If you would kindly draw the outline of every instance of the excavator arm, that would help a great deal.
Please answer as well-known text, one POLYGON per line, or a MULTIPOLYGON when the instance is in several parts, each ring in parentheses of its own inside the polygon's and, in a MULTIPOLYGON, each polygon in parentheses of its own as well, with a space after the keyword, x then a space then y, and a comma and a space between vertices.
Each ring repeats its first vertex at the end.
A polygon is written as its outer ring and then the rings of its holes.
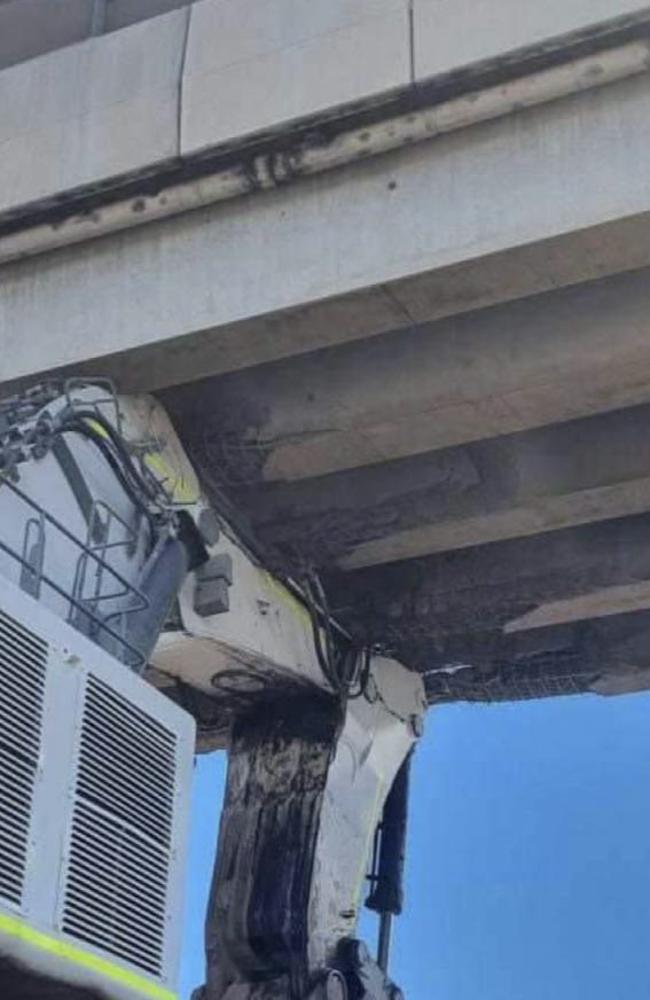
POLYGON ((405 823, 408 760, 422 730, 425 700, 421 677, 372 648, 359 648, 332 618, 319 580, 307 572, 298 580, 277 578, 206 496, 166 414, 152 397, 118 397, 109 382, 76 380, 39 387, 0 404, 0 576, 111 656, 116 668, 137 674, 196 720, 198 752, 220 747, 228 751, 228 776, 206 924, 206 984, 196 992, 203 1000, 353 1000, 396 1000, 402 995, 386 973, 389 919, 401 909, 400 879, 405 823), (367 874, 371 877, 370 905, 381 914, 382 935, 376 962, 355 934, 367 874))

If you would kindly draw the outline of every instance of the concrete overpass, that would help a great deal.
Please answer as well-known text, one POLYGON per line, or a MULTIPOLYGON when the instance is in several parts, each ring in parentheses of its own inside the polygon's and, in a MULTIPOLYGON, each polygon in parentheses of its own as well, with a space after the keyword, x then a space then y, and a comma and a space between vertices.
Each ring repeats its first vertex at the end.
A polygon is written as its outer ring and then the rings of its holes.
POLYGON ((299 0, 130 0, 11 0, 0 5, 0 378, 3 393, 48 372, 111 373, 122 390, 154 390, 165 400, 217 504, 233 516, 267 564, 294 575, 309 565, 324 575, 332 607, 349 628, 426 672, 430 699, 525 697, 589 689, 616 691, 647 685, 650 666, 650 63, 650 8, 632 0, 501 0, 331 0, 326 5, 299 0))

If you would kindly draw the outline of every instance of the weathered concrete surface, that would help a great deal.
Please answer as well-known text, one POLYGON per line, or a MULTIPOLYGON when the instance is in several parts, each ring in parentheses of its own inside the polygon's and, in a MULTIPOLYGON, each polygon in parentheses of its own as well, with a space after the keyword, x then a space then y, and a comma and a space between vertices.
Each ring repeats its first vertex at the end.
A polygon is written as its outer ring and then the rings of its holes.
MULTIPOLYGON (((334 561, 347 570, 564 528, 572 525, 642 513, 650 508, 650 407, 640 407, 464 446, 299 482, 236 487, 231 480, 230 497, 246 513, 263 543, 290 554, 299 553, 321 565, 334 561)), ((201 434, 197 449, 200 465, 218 477, 222 465, 217 456, 217 438, 201 434)), ((192 422, 183 421, 187 433, 191 434, 192 422)))
POLYGON ((471 129, 285 188, 52 254, 35 268, 29 260, 1 269, 0 336, 9 349, 3 356, 2 382, 33 374, 35 357, 43 370, 90 361, 104 368, 105 357, 125 352, 112 369, 128 387, 150 388, 243 366, 373 332, 363 318, 369 289, 379 289, 375 302, 384 317, 377 330, 408 326, 434 316, 571 281, 648 262, 647 212, 650 208, 650 144, 647 133, 648 78, 641 78, 471 129), (337 309, 337 328, 328 330, 327 322, 284 324, 284 312, 314 308, 337 309), (511 265, 495 286, 495 255, 504 254, 511 265), (440 295, 445 268, 455 268, 451 297, 440 295), (270 315, 284 333, 275 340, 268 336, 270 315), (139 359, 126 353, 140 348, 139 359))
POLYGON ((104 37, 91 40, 0 72, 0 212, 24 203, 54 196, 66 191, 164 162, 178 153, 177 103, 180 71, 186 27, 187 11, 179 11, 104 37))
POLYGON ((462 700, 477 701, 495 701, 552 697, 589 691, 609 695, 647 690, 650 660, 650 615, 645 610, 634 613, 620 614, 503 636, 492 647, 493 659, 480 661, 477 667, 433 668, 427 672, 426 684, 429 700, 434 703, 462 700))
POLYGON ((556 600, 541 604, 533 610, 510 622, 504 628, 505 635, 574 622, 620 615, 650 609, 650 581, 645 580, 634 583, 607 587, 579 597, 556 600))
MULTIPOLYGON (((5 0, 0 6, 0 70, 63 48, 69 49, 51 65, 65 76, 74 75, 80 55, 70 48, 96 34, 100 50, 106 45, 109 60, 121 43, 100 36, 185 6, 191 22, 183 86, 179 87, 177 112, 184 124, 182 151, 189 153, 264 129, 284 128, 292 120, 371 98, 374 102, 390 89, 407 88, 415 80, 438 76, 491 59, 510 59, 512 50, 556 44, 556 38, 587 30, 606 34, 622 17, 643 15, 649 8, 635 0, 572 0, 543 4, 510 2, 496 17, 491 4, 456 3, 451 0, 420 0, 411 7, 408 0, 333 0, 325 5, 298 0, 252 0, 245 7, 233 0, 134 0, 5 0)), ((92 183, 103 181, 111 162, 99 165, 92 183)), ((146 140, 141 150, 133 149, 133 158, 140 163, 148 154, 146 140)), ((154 41, 154 57, 164 64, 166 56, 154 41)), ((25 72, 38 78, 41 70, 34 66, 25 72)), ((152 22, 148 28, 154 36, 158 30, 152 22)), ((135 147, 140 143, 136 134, 130 137, 135 147)))
POLYGON ((410 45, 407 0, 330 0, 326 3, 307 3, 303 0, 248 0, 244 12, 240 0, 201 0, 192 10, 183 84, 181 153, 188 154, 343 104, 362 100, 395 88, 407 86, 411 82, 410 45))
POLYGON ((588 29, 601 21, 648 11, 648 5, 638 0, 547 0, 541 3, 535 0, 456 0, 413 0, 414 38, 414 60, 416 79, 447 72, 522 48, 551 44, 558 36, 588 29))
POLYGON ((362 466, 644 402, 650 400, 650 283, 648 271, 639 271, 376 338, 229 375, 216 382, 177 390, 168 398, 177 413, 189 415, 204 432, 223 442, 224 475, 235 481, 295 480, 362 466))
POLYGON ((618 588, 650 580, 650 524, 646 515, 524 538, 333 576, 329 586, 338 612, 354 629, 365 628, 373 640, 410 651, 411 658, 418 649, 434 663, 449 659, 458 662, 489 661, 506 625, 545 603, 597 594, 609 587, 618 588))
MULTIPOLYGON (((371 104, 376 117, 399 105, 374 102, 397 93, 402 111, 494 72, 527 73, 560 32, 583 32, 602 18, 650 13, 638 4, 568 1, 496 6, 415 0, 411 25, 403 0, 342 0, 314 7, 294 0, 252 5, 250 20, 232 0, 204 0, 190 8, 0 73, 0 210, 10 210, 128 180, 137 228, 0 268, 0 390, 54 369, 114 374, 122 390, 176 388, 168 393, 180 430, 195 450, 202 474, 253 526, 252 545, 270 543, 284 568, 325 572, 334 609, 358 636, 382 643, 421 670, 471 663, 481 677, 500 677, 501 693, 521 668, 534 690, 551 662, 554 694, 591 685, 594 657, 625 665, 650 663, 646 608, 650 593, 650 461, 646 410, 614 412, 650 401, 650 139, 647 114, 650 74, 635 64, 635 78, 524 110, 278 188, 148 225, 142 196, 163 177, 134 180, 163 166, 176 177, 215 167, 214 152, 250 149, 246 136, 272 134, 290 121, 329 134, 324 123, 371 104)), ((84 204, 99 228, 105 208, 95 200, 84 204)), ((430 683, 431 698, 448 701, 450 687, 430 683)), ((565 36, 557 45, 558 60, 575 55, 565 36)), ((602 19, 595 34, 615 37, 602 19)))

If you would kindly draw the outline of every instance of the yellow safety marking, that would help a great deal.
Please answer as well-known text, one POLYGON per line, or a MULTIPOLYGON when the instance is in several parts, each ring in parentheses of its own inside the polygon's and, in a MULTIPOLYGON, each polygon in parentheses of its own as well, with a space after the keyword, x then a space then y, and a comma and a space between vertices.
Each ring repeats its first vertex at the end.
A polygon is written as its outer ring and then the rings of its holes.
POLYGON ((187 482, 182 475, 178 475, 167 461, 158 453, 148 453, 144 456, 144 460, 151 471, 158 477, 161 482, 166 483, 171 491, 172 498, 175 502, 188 505, 197 503, 199 498, 193 485, 187 482))
POLYGON ((98 422, 91 418, 86 418, 86 421, 91 428, 100 436, 105 439, 109 439, 109 435, 105 428, 98 422))
POLYGON ((82 950, 66 942, 38 931, 21 920, 4 914, 0 914, 0 932, 18 939, 38 949, 87 969, 155 1000, 177 1000, 176 994, 103 958, 82 950))

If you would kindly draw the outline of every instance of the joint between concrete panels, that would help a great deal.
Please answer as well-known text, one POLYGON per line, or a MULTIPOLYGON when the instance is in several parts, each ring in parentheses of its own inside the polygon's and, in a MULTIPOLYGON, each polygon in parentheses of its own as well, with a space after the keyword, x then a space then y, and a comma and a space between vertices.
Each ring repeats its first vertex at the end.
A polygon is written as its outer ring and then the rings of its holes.
POLYGON ((185 20, 179 67, 179 72, 177 96, 177 156, 181 159, 183 146, 182 141, 183 115, 184 81, 191 21, 193 8, 193 4, 191 2, 187 7, 185 13, 185 20))
POLYGON ((410 84, 415 84, 415 35, 414 16, 415 18, 414 6, 415 0, 408 0, 408 10, 407 14, 408 20, 408 36, 410 84))

